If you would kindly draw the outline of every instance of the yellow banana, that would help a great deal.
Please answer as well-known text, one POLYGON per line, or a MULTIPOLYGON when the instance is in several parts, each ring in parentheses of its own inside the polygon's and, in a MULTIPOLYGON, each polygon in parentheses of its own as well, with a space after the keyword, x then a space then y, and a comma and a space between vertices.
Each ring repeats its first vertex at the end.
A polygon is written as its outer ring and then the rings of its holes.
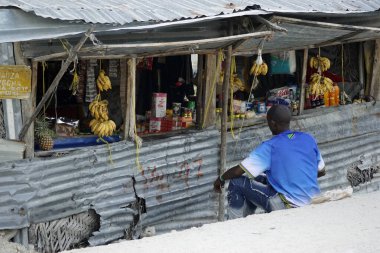
POLYGON ((113 131, 117 130, 116 129, 116 125, 114 121, 113 120, 109 120, 109 124, 110 124, 113 131))
POLYGON ((263 64, 261 66, 261 73, 262 75, 266 75, 268 71, 268 65, 267 64, 263 62, 263 64))
POLYGON ((257 65, 258 64, 254 63, 251 68, 250 71, 250 75, 254 74, 256 71, 257 65))

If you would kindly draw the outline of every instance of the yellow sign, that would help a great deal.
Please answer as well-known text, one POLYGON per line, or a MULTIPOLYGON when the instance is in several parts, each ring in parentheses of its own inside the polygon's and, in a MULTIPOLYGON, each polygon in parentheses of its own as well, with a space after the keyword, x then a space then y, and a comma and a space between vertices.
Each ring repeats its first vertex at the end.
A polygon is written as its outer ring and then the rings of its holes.
POLYGON ((0 65, 0 99, 25 99, 29 97, 31 92, 31 71, 30 67, 22 65, 0 65))

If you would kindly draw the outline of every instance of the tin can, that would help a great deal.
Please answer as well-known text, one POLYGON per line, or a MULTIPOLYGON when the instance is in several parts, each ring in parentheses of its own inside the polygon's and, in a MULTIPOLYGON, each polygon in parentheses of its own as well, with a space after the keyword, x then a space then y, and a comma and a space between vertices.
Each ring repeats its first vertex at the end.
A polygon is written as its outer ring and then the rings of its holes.
POLYGON ((173 115, 174 117, 176 116, 180 116, 181 114, 181 103, 173 103, 172 106, 173 111, 173 115))
POLYGON ((266 113, 266 106, 264 102, 258 102, 257 107, 257 112, 260 113, 266 113))

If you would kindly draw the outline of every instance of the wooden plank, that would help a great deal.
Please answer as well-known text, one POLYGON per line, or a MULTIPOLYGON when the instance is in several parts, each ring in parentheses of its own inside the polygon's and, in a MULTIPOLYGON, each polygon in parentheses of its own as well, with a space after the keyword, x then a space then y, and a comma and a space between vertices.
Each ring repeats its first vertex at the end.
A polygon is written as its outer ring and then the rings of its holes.
POLYGON ((36 108, 34 112, 24 125, 20 132, 19 137, 19 139, 23 139, 32 122, 33 122, 40 112, 40 111, 48 100, 54 93, 61 79, 68 68, 75 58, 75 57, 77 53, 83 45, 94 29, 93 25, 85 34, 70 52, 68 57, 62 66, 60 70, 54 79, 52 83, 47 91, 36 108))
POLYGON ((332 29, 336 29, 354 31, 365 31, 380 32, 380 28, 364 26, 357 26, 340 24, 324 22, 314 21, 305 20, 293 18, 286 17, 274 16, 271 22, 275 21, 279 21, 284 23, 295 24, 296 24, 313 27, 318 27, 332 29))
POLYGON ((125 97, 126 101, 126 104, 124 120, 124 139, 128 139, 129 137, 134 139, 134 132, 136 121, 135 109, 136 99, 136 58, 132 58, 127 60, 127 85, 125 97))
POLYGON ((204 81, 203 77, 204 71, 204 55, 198 55, 198 59, 197 76, 197 92, 196 97, 197 95, 197 102, 196 100, 197 105, 196 110, 196 120, 198 128, 202 128, 201 127, 203 116, 203 110, 204 106, 203 101, 203 91, 204 81))
POLYGON ((324 47, 330 45, 334 43, 340 43, 340 44, 349 40, 349 39, 354 37, 364 32, 360 30, 356 31, 354 31, 344 35, 340 36, 337 37, 330 40, 325 41, 321 43, 315 45, 315 47, 324 47))
POLYGON ((215 125, 216 116, 215 112, 216 106, 216 77, 215 79, 216 71, 216 55, 212 54, 205 55, 205 80, 204 91, 204 111, 202 121, 202 128, 206 128, 215 125))
POLYGON ((263 24, 269 29, 270 29, 274 31, 283 32, 287 33, 288 32, 287 29, 280 26, 262 17, 257 15, 258 16, 254 16, 254 20, 255 19, 259 22, 263 24))
MULTIPOLYGON (((28 99, 21 100, 22 118, 23 122, 27 122, 27 119, 31 117, 36 106, 37 81, 38 69, 38 62, 32 62, 31 70, 32 74, 31 87, 31 93, 28 99)), ((30 127, 26 133, 23 139, 26 146, 25 153, 25 158, 34 158, 34 122, 32 122, 30 127)), ((17 42, 14 45, 14 54, 15 60, 17 65, 29 65, 28 61, 23 56, 21 47, 21 43, 17 42)))
MULTIPOLYGON (((162 51, 162 47, 176 47, 180 49, 186 48, 190 52, 188 49, 193 47, 197 48, 198 45, 206 45, 212 43, 232 43, 236 41, 252 38, 258 38, 273 35, 273 31, 263 31, 259 32, 256 32, 223 37, 214 38, 206 39, 193 40, 179 41, 168 42, 146 43, 117 44, 93 46, 83 48, 79 53, 93 52, 97 52, 102 51, 106 52, 113 49, 140 49, 142 48, 147 50, 151 49, 152 51, 156 49, 162 51)), ((65 51, 60 53, 55 53, 50 55, 42 56, 34 58, 35 61, 44 61, 60 57, 64 57, 68 54, 65 51)), ((153 51, 152 54, 156 54, 153 51)))
POLYGON ((370 90, 370 94, 376 101, 380 100, 380 40, 376 40, 375 43, 374 55, 373 64, 373 68, 372 73, 370 90))
MULTIPOLYGON (((37 82, 38 68, 38 63, 36 62, 32 62, 32 73, 31 94, 29 98, 29 99, 21 101, 22 105, 22 110, 23 122, 27 122, 28 119, 32 117, 34 111, 36 106, 37 82)), ((34 157, 34 122, 31 122, 31 124, 24 137, 22 140, 25 142, 26 146, 25 154, 25 158, 30 158, 34 157)))
POLYGON ((126 111, 126 102, 127 76, 127 59, 123 58, 124 59, 120 59, 120 97, 121 103, 122 115, 125 115, 126 111))
MULTIPOLYGON (((228 108, 228 104, 230 84, 230 72, 232 56, 232 46, 230 45, 227 50, 225 70, 224 75, 222 91, 223 97, 222 104, 221 127, 221 137, 220 160, 220 166, 218 175, 222 175, 226 169, 226 163, 227 141, 227 128, 228 108)), ((224 196, 220 196, 220 198, 223 198, 219 200, 219 207, 218 220, 220 221, 224 220, 224 201, 224 196)))
POLYGON ((303 65, 302 72, 302 77, 300 91, 300 98, 298 115, 300 115, 303 113, 305 102, 305 94, 306 78, 308 62, 308 48, 304 49, 303 65))

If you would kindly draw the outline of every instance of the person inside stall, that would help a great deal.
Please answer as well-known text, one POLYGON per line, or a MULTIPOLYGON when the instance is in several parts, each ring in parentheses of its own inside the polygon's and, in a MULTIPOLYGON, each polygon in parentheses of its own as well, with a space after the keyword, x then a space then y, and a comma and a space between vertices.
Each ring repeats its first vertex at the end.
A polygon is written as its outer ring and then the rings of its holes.
POLYGON ((186 101, 190 98, 194 96, 194 89, 192 84, 187 84, 183 78, 181 77, 179 77, 177 82, 175 82, 175 84, 170 86, 170 88, 171 100, 175 103, 180 103, 184 106, 185 105, 184 102, 186 101))

